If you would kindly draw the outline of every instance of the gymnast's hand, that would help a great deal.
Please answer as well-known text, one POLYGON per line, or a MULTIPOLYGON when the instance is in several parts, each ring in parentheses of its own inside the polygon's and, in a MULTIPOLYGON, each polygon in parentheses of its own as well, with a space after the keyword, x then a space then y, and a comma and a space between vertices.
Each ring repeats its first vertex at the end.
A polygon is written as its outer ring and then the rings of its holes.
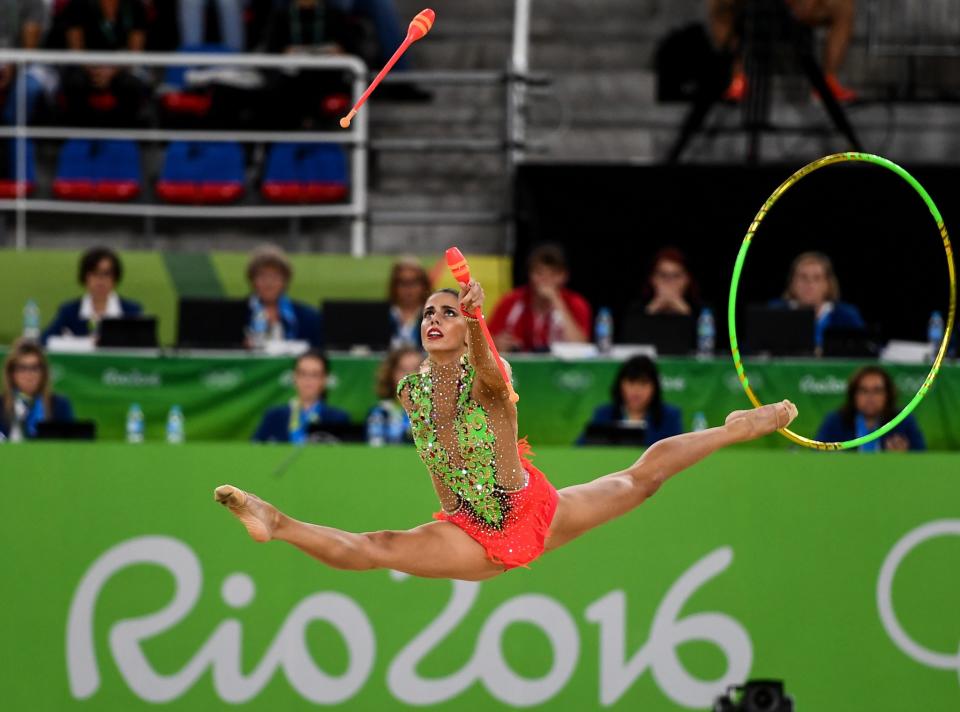
POLYGON ((476 309, 482 310, 484 298, 484 293, 480 284, 475 280, 471 280, 465 285, 461 285, 459 297, 460 306, 463 313, 468 315, 474 318, 476 309))

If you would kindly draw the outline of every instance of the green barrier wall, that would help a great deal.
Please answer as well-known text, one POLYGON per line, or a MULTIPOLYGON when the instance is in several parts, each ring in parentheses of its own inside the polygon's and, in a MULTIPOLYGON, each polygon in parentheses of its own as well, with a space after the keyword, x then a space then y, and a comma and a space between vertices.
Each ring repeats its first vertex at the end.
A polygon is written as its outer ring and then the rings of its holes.
MULTIPOLYGON (((349 529, 406 528, 427 520, 436 503, 428 479, 412 451, 341 448, 305 450, 278 476, 290 449, 247 446, 26 445, 0 447, 0 476, 5 504, 0 526, 4 603, 0 608, 0 696, 5 710, 57 711, 216 710, 409 709, 702 710, 726 683, 761 677, 783 678, 800 711, 888 712, 957 710, 960 700, 956 591, 960 585, 960 459, 949 455, 824 457, 783 453, 721 453, 674 480, 643 507, 522 569, 480 584, 402 578, 384 571, 357 573, 331 571, 284 544, 253 545, 233 519, 212 501, 212 487, 228 480, 258 492, 300 518, 349 529)), ((625 466, 627 452, 542 449, 536 461, 559 487, 625 466)))
MULTIPOLYGON (((162 440, 166 414, 172 404, 180 404, 186 417, 189 440, 242 440, 250 437, 264 410, 291 398, 291 359, 270 359, 254 357, 202 358, 53 355, 56 389, 72 398, 78 417, 96 419, 101 439, 122 439, 127 407, 137 401, 145 411, 148 439, 162 440)), ((595 407, 609 400, 609 390, 619 364, 608 360, 568 362, 550 359, 517 357, 512 359, 519 400, 520 430, 535 444, 571 444, 578 436, 595 407)), ((824 416, 843 402, 848 375, 861 364, 855 362, 811 360, 792 362, 766 362, 748 366, 751 382, 760 397, 770 402, 789 397, 798 404, 800 415, 793 429, 812 438, 824 416)), ((685 426, 689 429, 694 412, 703 411, 709 424, 719 424, 731 410, 750 407, 730 360, 722 358, 710 361, 664 358, 659 361, 665 400, 682 408, 685 426)), ((931 449, 960 449, 960 366, 948 365, 942 368, 936 384, 915 412, 931 449)), ((378 359, 334 357, 329 402, 348 411, 355 422, 362 422, 375 400, 374 379, 378 359)), ((903 397, 916 393, 927 372, 920 366, 890 366, 890 370, 903 397)), ((753 447, 786 448, 789 444, 785 438, 770 438, 753 447)))

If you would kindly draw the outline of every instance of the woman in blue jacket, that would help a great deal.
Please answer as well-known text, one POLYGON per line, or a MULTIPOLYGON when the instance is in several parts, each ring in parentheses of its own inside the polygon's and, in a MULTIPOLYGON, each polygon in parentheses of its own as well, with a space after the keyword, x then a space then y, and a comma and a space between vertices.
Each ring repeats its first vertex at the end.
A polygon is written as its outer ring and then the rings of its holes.
POLYGON ((253 250, 247 265, 247 277, 252 291, 248 299, 250 314, 248 331, 267 341, 279 341, 290 340, 305 341, 317 348, 323 343, 321 316, 318 310, 289 298, 287 291, 293 276, 292 265, 283 250, 273 245, 265 245, 253 250))
MULTIPOLYGON (((683 432, 681 409, 663 402, 658 370, 653 360, 645 356, 635 356, 622 364, 611 389, 611 403, 600 406, 595 410, 589 425, 620 425, 642 427, 644 431, 643 446, 649 446, 660 440, 683 432)), ((586 432, 578 438, 577 444, 584 444, 586 432)))
POLYGON ((326 356, 317 350, 310 350, 300 356, 295 362, 294 379, 296 394, 287 404, 269 409, 264 415, 252 439, 256 442, 272 442, 302 444, 308 443, 311 426, 326 424, 347 424, 350 416, 344 411, 325 404, 326 387, 329 374, 329 365, 326 356))
POLYGON ((56 316, 43 333, 42 338, 44 345, 51 336, 87 336, 95 333, 101 319, 140 316, 143 310, 139 303, 121 298, 115 290, 123 278, 123 268, 120 258, 113 250, 103 247, 95 247, 84 253, 79 263, 78 280, 86 291, 82 298, 64 303, 59 308, 56 316))
MULTIPOLYGON (((871 433, 891 420, 897 414, 896 388, 889 374, 879 366, 866 366, 856 371, 849 380, 845 403, 840 409, 827 415, 817 432, 816 439, 825 442, 836 442, 850 440, 871 433)), ((915 419, 910 415, 884 437, 858 447, 860 452, 899 451, 921 451, 926 449, 925 439, 915 419)))
POLYGON ((69 422, 75 420, 71 404, 65 397, 53 394, 50 389, 49 366, 42 348, 33 341, 21 340, 13 345, 4 364, 2 404, 0 411, 0 440, 18 441, 36 437, 38 424, 46 421, 69 422))
POLYGON ((805 252, 795 258, 790 269, 787 286, 782 298, 771 302, 771 306, 793 309, 804 308, 813 310, 815 318, 814 343, 818 353, 822 351, 825 332, 832 329, 866 329, 865 323, 857 307, 851 304, 840 301, 840 292, 839 283, 831 259, 825 254, 818 252, 805 252))

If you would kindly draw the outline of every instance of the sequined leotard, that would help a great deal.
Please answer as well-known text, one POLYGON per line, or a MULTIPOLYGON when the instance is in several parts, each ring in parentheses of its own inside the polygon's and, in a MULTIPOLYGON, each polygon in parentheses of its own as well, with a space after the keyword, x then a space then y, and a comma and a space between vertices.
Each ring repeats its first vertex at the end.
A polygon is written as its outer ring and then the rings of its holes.
POLYGON ((457 525, 484 547, 490 560, 507 568, 525 565, 542 553, 545 538, 557 505, 557 493, 544 475, 531 464, 517 445, 517 413, 477 322, 468 318, 468 351, 458 362, 442 365, 427 360, 418 373, 407 375, 398 385, 398 395, 411 420, 411 427, 418 452, 431 475, 443 508, 434 517, 457 525))

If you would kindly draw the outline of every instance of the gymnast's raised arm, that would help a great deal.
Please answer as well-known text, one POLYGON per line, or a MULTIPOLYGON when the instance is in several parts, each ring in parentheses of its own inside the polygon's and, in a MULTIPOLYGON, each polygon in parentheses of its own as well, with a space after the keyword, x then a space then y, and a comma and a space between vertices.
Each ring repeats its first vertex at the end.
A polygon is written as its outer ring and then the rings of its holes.
POLYGON ((467 337, 468 357, 476 372, 479 381, 497 397, 509 398, 509 392, 494 356, 490 349, 478 320, 472 316, 477 308, 483 309, 484 293, 480 284, 473 279, 461 288, 459 298, 461 309, 466 318, 467 326, 467 337))

